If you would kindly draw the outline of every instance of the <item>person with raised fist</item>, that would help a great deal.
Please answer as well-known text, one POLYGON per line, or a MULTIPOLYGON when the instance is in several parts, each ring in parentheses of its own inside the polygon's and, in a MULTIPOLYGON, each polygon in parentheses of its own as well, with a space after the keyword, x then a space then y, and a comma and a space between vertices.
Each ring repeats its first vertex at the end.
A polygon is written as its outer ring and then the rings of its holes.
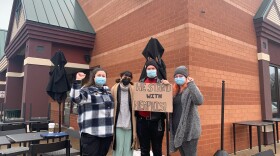
POLYGON ((170 151, 171 153, 179 150, 181 156, 197 156, 197 148, 198 140, 201 134, 201 128, 200 119, 198 111, 198 106, 203 103, 203 96, 198 88, 194 82, 194 79, 190 77, 187 68, 184 66, 180 66, 175 69, 174 75, 174 79, 175 83, 173 86, 173 112, 170 116, 170 151))
POLYGON ((90 72, 89 80, 82 88, 81 82, 87 75, 79 71, 76 75, 76 81, 73 83, 70 94, 72 101, 78 104, 78 123, 80 130, 81 136, 82 156, 106 156, 109 150, 110 145, 113 139, 113 124, 114 102, 109 88, 106 84, 106 80, 107 76, 106 72, 101 68, 97 68, 90 72))

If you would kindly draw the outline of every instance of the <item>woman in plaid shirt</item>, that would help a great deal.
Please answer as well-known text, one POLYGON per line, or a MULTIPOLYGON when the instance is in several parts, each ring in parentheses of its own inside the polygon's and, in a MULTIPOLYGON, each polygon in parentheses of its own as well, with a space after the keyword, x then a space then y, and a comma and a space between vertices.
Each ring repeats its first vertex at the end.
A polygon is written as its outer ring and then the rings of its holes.
POLYGON ((73 84, 70 94, 72 101, 78 104, 78 122, 80 129, 81 134, 82 154, 84 156, 106 156, 113 138, 113 117, 114 105, 113 98, 110 92, 109 87, 105 85, 107 73, 101 68, 96 68, 90 73, 89 82, 85 86, 81 87, 81 80, 85 79, 85 74, 81 72, 77 73, 76 80, 73 84))

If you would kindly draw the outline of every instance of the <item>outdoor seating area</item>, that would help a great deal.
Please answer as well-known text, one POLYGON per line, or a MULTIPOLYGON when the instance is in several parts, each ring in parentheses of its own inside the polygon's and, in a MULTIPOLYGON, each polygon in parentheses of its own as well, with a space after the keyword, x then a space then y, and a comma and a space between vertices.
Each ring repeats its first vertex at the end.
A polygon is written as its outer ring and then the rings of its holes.
MULTIPOLYGON (((260 155, 264 154, 271 153, 273 148, 275 155, 277 152, 277 144, 278 142, 279 144, 278 127, 278 122, 280 122, 280 119, 278 118, 274 118, 270 120, 258 121, 245 121, 232 123, 233 125, 233 133, 234 149, 234 153, 232 154, 236 155, 236 138, 238 138, 238 136, 236 136, 236 127, 239 126, 247 126, 249 129, 249 148, 252 149, 252 128, 255 127, 257 128, 257 135, 258 147, 258 151, 259 153, 255 155, 260 155), (267 126, 272 126, 273 144, 272 143, 273 147, 267 151, 262 151, 262 144, 261 135, 262 127, 263 129, 263 140, 267 140, 267 137, 266 132, 267 126), (277 139, 277 143, 276 142, 277 139)), ((264 144, 264 141, 263 142, 264 144)))
MULTIPOLYGON (((72 141, 72 138, 78 139, 80 142, 79 132, 72 129, 65 129, 65 132, 58 132, 50 133, 47 131, 33 132, 29 132, 28 128, 24 127, 19 127, 17 123, 9 123, 9 128, 0 131, 0 154, 7 156, 24 154, 30 155, 34 155, 38 154, 43 155, 80 155, 80 150, 71 147, 73 146, 70 143, 70 137, 72 141), (54 141, 50 142, 47 140, 51 139, 54 141)), ((8 124, 4 123, 0 123, 0 126, 3 127, 7 126, 8 124)), ((26 123, 25 126, 29 126, 26 123)))
MULTIPOLYGON (((0 155, 6 156, 26 154, 31 155, 35 155, 39 153, 41 155, 80 155, 80 150, 72 148, 70 141, 70 137, 73 141, 73 138, 79 140, 76 142, 80 142, 80 137, 79 132, 72 129, 65 129, 65 132, 59 132, 56 129, 54 133, 48 133, 48 124, 54 121, 50 121, 50 104, 48 108, 48 113, 46 117, 36 117, 32 115, 32 104, 29 105, 30 110, 30 114, 27 120, 24 115, 8 115, 9 110, 4 108, 4 104, 1 104, 0 109, 0 155), (49 141, 51 138, 51 142, 49 141)), ((22 112, 25 114, 26 104, 23 104, 23 110, 18 112, 22 112)))

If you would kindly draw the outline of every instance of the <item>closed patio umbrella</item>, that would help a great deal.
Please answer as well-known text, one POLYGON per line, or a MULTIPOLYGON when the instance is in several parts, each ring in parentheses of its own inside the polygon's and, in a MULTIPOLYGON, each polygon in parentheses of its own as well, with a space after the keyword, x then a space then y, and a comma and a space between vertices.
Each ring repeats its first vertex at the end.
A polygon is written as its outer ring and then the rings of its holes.
MULTIPOLYGON (((158 69, 158 75, 157 75, 159 79, 166 79, 166 66, 163 60, 162 61, 162 56, 164 52, 164 49, 160 43, 156 38, 151 38, 148 42, 145 48, 142 53, 142 54, 146 59, 147 62, 150 59, 154 59, 156 62, 159 68, 158 69)), ((140 78, 140 80, 146 77, 147 76, 146 73, 145 65, 144 65, 140 78)))
POLYGON ((71 90, 70 89, 70 85, 69 82, 67 78, 67 74, 65 70, 65 65, 67 62, 67 61, 63 53, 64 52, 59 51, 55 53, 55 55, 51 58, 51 62, 55 65, 54 66, 53 70, 49 73, 50 75, 50 77, 47 88, 46 90, 49 96, 54 100, 58 102, 59 106, 59 132, 61 132, 61 103, 66 99, 67 95, 67 91, 71 90))

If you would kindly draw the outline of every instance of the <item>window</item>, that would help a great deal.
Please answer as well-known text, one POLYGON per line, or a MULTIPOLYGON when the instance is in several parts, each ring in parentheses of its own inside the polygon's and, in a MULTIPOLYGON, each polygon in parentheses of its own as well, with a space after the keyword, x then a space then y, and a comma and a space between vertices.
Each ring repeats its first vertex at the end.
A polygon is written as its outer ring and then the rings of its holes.
POLYGON ((272 109, 273 117, 280 117, 279 104, 280 98, 279 93, 280 77, 280 68, 279 68, 275 66, 271 66, 269 67, 270 75, 270 79, 271 95, 272 109))
POLYGON ((20 17, 22 6, 21 1, 20 0, 16 1, 18 2, 16 7, 15 16, 17 26, 17 28, 19 23, 20 17))

